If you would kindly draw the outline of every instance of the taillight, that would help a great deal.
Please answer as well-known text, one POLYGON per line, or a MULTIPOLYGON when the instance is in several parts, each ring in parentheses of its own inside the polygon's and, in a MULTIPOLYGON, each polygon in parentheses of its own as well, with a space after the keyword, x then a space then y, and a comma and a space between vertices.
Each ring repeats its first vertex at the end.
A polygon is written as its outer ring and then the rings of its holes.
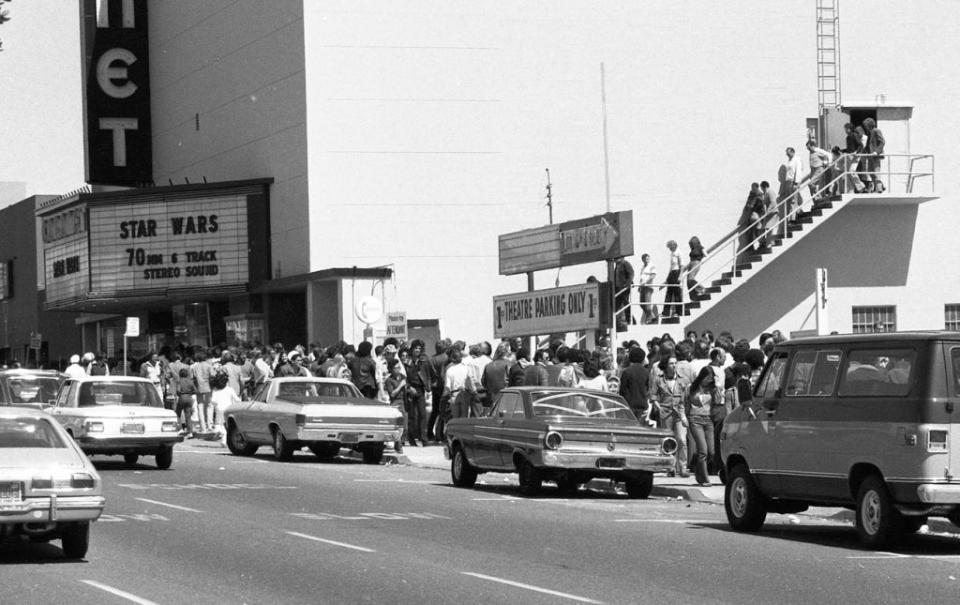
POLYGON ((162 424, 162 432, 176 432, 179 430, 178 421, 164 421, 162 424))
POLYGON ((549 431, 546 435, 544 439, 545 446, 549 449, 559 449, 563 441, 562 435, 558 432, 554 431, 549 431))
POLYGON ((104 426, 102 422, 86 422, 85 428, 87 432, 104 432, 104 426))
POLYGON ((95 487, 95 481, 92 475, 85 473, 73 473, 71 480, 71 488, 91 488, 95 487))
POLYGON ((302 426, 306 424, 306 416, 303 414, 296 414, 295 417, 295 422, 298 426, 302 426))

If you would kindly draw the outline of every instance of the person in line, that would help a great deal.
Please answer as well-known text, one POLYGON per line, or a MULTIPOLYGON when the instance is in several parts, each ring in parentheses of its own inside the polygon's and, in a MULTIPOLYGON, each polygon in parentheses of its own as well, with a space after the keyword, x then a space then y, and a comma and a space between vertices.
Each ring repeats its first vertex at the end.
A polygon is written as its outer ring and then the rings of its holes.
POLYGON ((885 139, 873 118, 866 118, 863 122, 863 128, 866 132, 867 136, 867 140, 864 152, 868 155, 865 159, 866 185, 866 193, 883 193, 885 189, 883 182, 879 179, 878 172, 880 163, 884 158, 885 139))
POLYGON ((795 209, 799 208, 802 201, 798 192, 798 186, 802 176, 802 167, 793 147, 787 147, 785 151, 787 158, 781 165, 778 172, 778 178, 780 186, 777 202, 780 222, 780 237, 786 237, 786 220, 793 218, 795 209))
POLYGON ((601 372, 598 361, 592 355, 584 360, 583 369, 584 378, 580 379, 577 385, 577 388, 597 390, 606 392, 608 389, 608 383, 606 375, 601 372))
POLYGON ((472 371, 463 361, 463 355, 459 348, 453 347, 448 354, 450 364, 446 369, 443 397, 449 401, 450 413, 450 418, 467 418, 470 413, 470 405, 476 389, 473 383, 472 371))
POLYGON ((658 307, 651 302, 652 300, 656 275, 656 267, 651 261, 650 254, 644 253, 641 257, 642 265, 639 275, 639 281, 640 303, 642 312, 641 321, 642 324, 654 324, 658 323, 659 317, 658 307))
POLYGON ((774 231, 778 217, 777 212, 777 203, 773 193, 769 182, 765 180, 760 183, 763 214, 764 219, 761 224, 763 231, 762 239, 760 241, 760 251, 770 250, 769 249, 774 239, 774 231))
POLYGON ((758 238, 760 230, 760 218, 763 212, 763 196, 759 183, 753 182, 737 223, 739 235, 737 245, 737 264, 742 263, 753 249, 754 242, 758 238))
POLYGON ((665 303, 662 315, 663 318, 680 317, 682 313, 682 298, 680 284, 680 275, 682 268, 682 261, 681 257, 677 251, 678 246, 676 241, 670 240, 665 243, 670 253, 669 268, 669 272, 666 279, 667 289, 665 297, 665 303))
POLYGON ((420 440, 420 445, 426 445, 428 431, 427 426, 426 396, 430 385, 430 374, 429 363, 424 353, 424 342, 416 338, 411 344, 409 352, 409 360, 404 369, 407 381, 406 395, 407 429, 407 438, 410 445, 417 445, 416 440, 420 440))
POLYGON ((226 447, 226 432, 223 426, 223 420, 228 407, 241 401, 239 395, 231 384, 231 379, 229 374, 221 370, 215 373, 210 379, 211 391, 211 400, 214 410, 214 421, 213 430, 219 433, 221 445, 226 447))
POLYGON ((533 364, 526 367, 524 371, 524 386, 549 386, 549 374, 547 370, 547 364, 549 363, 550 355, 549 349, 540 349, 535 354, 533 364))
POLYGON ((193 418, 195 412, 196 392, 196 381, 190 367, 181 367, 178 372, 176 390, 177 394, 176 413, 181 420, 182 432, 185 438, 190 439, 195 437, 193 418))
POLYGON ((847 193, 851 192, 860 193, 864 191, 866 187, 861 178, 859 172, 861 169, 861 161, 860 154, 862 154, 864 149, 860 136, 856 131, 852 123, 844 123, 845 135, 845 148, 841 151, 845 154, 843 168, 847 175, 845 179, 843 192, 847 193))
POLYGON ((201 349, 195 353, 195 362, 192 367, 193 374, 196 384, 196 389, 195 391, 197 403, 200 428, 200 432, 205 433, 209 430, 212 424, 211 396, 212 390, 210 384, 210 379, 213 374, 213 366, 208 360, 207 354, 205 350, 201 349))
POLYGON ((695 446, 695 474, 698 484, 702 486, 710 486, 708 461, 715 457, 714 440, 714 429, 711 417, 711 409, 716 398, 715 375, 712 369, 708 367, 703 367, 690 387, 685 404, 685 411, 695 446))
POLYGON ((428 363, 430 381, 432 408, 427 424, 427 441, 443 441, 443 428, 447 411, 445 407, 447 403, 443 396, 445 380, 444 371, 448 361, 448 356, 447 352, 451 345, 449 339, 443 339, 435 343, 435 355, 429 358, 428 363))
POLYGON ((686 268, 686 273, 687 289, 691 301, 703 295, 704 289, 702 285, 696 280, 702 261, 705 256, 705 251, 698 237, 694 235, 688 242, 690 250, 689 255, 689 262, 686 268))
POLYGON ((623 256, 615 258, 614 273, 615 306, 617 326, 617 330, 622 332, 627 331, 632 323, 632 317, 630 305, 632 287, 635 275, 632 265, 623 256))
POLYGON ((678 375, 677 368, 678 361, 676 356, 663 357, 658 365, 662 373, 656 378, 652 397, 658 410, 660 428, 672 431, 678 444, 675 467, 673 471, 668 472, 668 476, 688 477, 687 464, 688 457, 687 450, 687 436, 688 422, 685 411, 685 400, 690 384, 686 379, 678 375))
POLYGON ((619 394, 625 399, 637 418, 646 424, 649 414, 650 373, 644 365, 646 354, 641 346, 630 347, 626 357, 629 364, 621 372, 619 394))
POLYGON ((401 412, 403 420, 401 438, 394 443, 394 448, 397 453, 402 453, 404 440, 409 438, 410 444, 415 447, 416 443, 410 435, 408 419, 406 396, 407 384, 406 378, 400 368, 401 364, 397 358, 387 360, 387 367, 388 375, 384 381, 384 389, 389 399, 389 403, 401 412))
POLYGON ((811 198, 814 204, 822 203, 826 192, 821 190, 824 188, 824 176, 828 167, 832 161, 830 153, 818 147, 814 140, 807 140, 806 145, 809 155, 809 159, 810 173, 808 186, 811 198))
POLYGON ((369 399, 377 399, 378 387, 376 381, 376 364, 371 355, 373 345, 368 341, 362 341, 357 347, 356 356, 347 363, 351 374, 351 379, 363 396, 369 399))
POLYGON ((64 373, 74 379, 81 378, 87 375, 87 374, 80 362, 81 362, 81 357, 75 353, 69 359, 69 365, 65 368, 64 373))

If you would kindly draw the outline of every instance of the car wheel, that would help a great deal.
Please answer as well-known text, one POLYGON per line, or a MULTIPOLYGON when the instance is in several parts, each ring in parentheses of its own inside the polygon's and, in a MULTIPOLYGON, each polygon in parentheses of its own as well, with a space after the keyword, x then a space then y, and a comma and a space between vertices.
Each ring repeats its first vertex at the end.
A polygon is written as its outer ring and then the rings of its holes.
POLYGON ((293 449, 283 434, 282 430, 278 428, 275 428, 273 434, 273 440, 274 458, 279 461, 288 461, 292 459, 293 455, 293 449))
POLYGON ((226 440, 228 448, 232 454, 239 456, 252 456, 259 447, 255 444, 249 443, 242 432, 238 428, 235 423, 231 422, 228 427, 226 440))
POLYGON ((365 464, 380 464, 383 458, 385 446, 383 443, 377 443, 369 446, 363 449, 362 452, 363 460, 365 464))
POLYGON ((891 497, 882 479, 875 475, 869 477, 862 483, 858 492, 856 504, 856 528, 861 542, 868 547, 873 549, 880 548, 888 544, 900 535, 903 530, 903 517, 895 508, 891 497))
POLYGON ((903 532, 908 533, 917 533, 923 526, 927 524, 928 518, 926 515, 914 516, 908 516, 902 515, 903 532))
POLYGON ((171 467, 173 459, 173 448, 170 446, 163 446, 158 452, 155 457, 155 462, 158 469, 162 470, 166 470, 171 467))
POLYGON ((742 464, 738 464, 730 471, 725 488, 725 508, 728 522, 732 528, 738 531, 746 531, 755 532, 761 528, 767 515, 766 502, 752 478, 747 467, 742 464))
POLYGON ((638 499, 647 499, 651 494, 653 487, 653 472, 643 472, 636 476, 628 478, 625 482, 626 491, 631 498, 638 499))
POLYGON ((519 482, 520 492, 525 495, 533 495, 539 492, 542 487, 542 477, 535 467, 527 460, 523 460, 519 469, 519 482))
POLYGON ((139 454, 124 454, 124 462, 129 466, 135 466, 139 458, 139 454))
POLYGON ((73 559, 82 559, 87 554, 89 543, 89 536, 90 522, 84 521, 73 525, 62 533, 61 538, 62 549, 66 558, 73 559))
POLYGON ((337 456, 340 450, 340 445, 338 442, 332 443, 324 442, 322 443, 313 443, 308 446, 312 453, 319 459, 329 459, 337 456))
POLYGON ((470 464, 465 455, 462 448, 458 445, 454 450, 453 457, 451 461, 451 474, 452 482, 455 486, 467 488, 471 487, 475 484, 477 477, 477 471, 470 464))

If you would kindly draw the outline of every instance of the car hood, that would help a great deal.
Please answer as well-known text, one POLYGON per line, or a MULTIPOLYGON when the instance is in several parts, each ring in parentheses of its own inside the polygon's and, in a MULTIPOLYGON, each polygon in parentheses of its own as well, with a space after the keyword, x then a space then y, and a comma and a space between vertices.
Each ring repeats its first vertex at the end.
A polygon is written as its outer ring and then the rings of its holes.
POLYGON ((4 478, 2 470, 13 469, 32 469, 40 472, 54 470, 59 468, 80 469, 85 466, 85 462, 72 448, 0 448, 0 479, 4 478))

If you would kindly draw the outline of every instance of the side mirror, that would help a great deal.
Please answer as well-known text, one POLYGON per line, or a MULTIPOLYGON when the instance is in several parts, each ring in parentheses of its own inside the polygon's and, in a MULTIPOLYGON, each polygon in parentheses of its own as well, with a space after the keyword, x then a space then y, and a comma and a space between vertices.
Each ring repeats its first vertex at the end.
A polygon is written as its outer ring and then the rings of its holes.
POLYGON ((736 386, 736 390, 739 403, 741 406, 750 404, 752 401, 752 388, 750 382, 747 380, 739 380, 736 386))

